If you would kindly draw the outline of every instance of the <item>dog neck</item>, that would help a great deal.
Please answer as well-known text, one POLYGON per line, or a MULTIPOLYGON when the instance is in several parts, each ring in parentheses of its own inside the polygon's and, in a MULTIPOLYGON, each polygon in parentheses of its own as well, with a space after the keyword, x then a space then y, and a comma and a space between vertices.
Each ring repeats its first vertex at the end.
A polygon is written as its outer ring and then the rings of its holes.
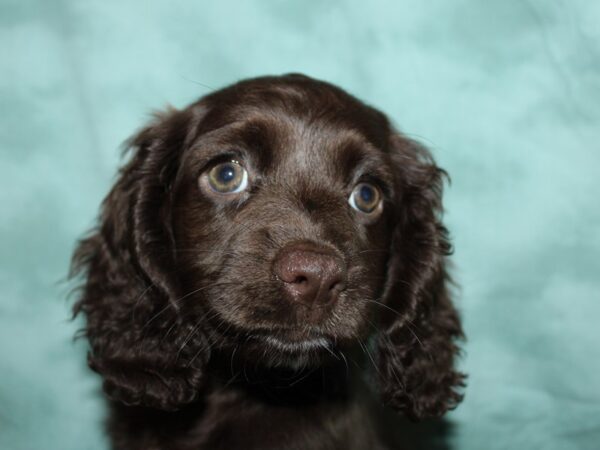
POLYGON ((348 402, 356 392, 355 386, 358 382, 355 372, 348 367, 344 361, 334 361, 322 365, 297 368, 273 367, 265 367, 249 361, 239 360, 231 361, 230 357, 224 357, 213 360, 208 368, 212 376, 210 390, 217 391, 235 391, 253 401, 267 405, 296 407, 309 406, 324 402, 348 402))

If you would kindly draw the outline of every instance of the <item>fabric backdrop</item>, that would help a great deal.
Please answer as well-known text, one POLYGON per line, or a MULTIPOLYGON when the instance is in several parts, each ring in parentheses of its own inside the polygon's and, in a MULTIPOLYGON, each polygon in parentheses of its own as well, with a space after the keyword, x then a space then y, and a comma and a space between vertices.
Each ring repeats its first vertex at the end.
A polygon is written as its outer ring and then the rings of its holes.
MULTIPOLYGON (((600 2, 577 0, 289 1, 212 1, 0 0, 0 448, 4 450, 100 450, 108 448, 101 428, 104 408, 99 391, 100 380, 85 367, 85 342, 71 340, 81 322, 69 320, 71 302, 66 297, 70 287, 64 280, 75 241, 92 225, 99 204, 114 179, 122 142, 149 117, 149 111, 168 105, 183 106, 212 90, 248 76, 300 72, 333 82, 388 113, 402 130, 429 146, 453 179, 446 191, 446 220, 455 242, 455 276, 462 286, 458 301, 468 337, 461 365, 470 375, 464 403, 448 417, 447 427, 419 425, 410 432, 439 434, 438 444, 449 449, 600 449, 600 199, 600 2)), ((417 436, 408 447, 422 448, 417 436)))

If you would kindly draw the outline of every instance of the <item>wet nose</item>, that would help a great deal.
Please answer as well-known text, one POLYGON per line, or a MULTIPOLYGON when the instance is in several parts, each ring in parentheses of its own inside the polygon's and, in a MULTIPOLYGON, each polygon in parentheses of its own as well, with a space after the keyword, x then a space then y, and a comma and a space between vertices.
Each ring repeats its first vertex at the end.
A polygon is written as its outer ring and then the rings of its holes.
POLYGON ((340 293, 345 287, 346 271, 344 262, 331 251, 317 246, 302 246, 284 247, 276 256, 273 267, 273 271, 277 278, 283 282, 283 289, 289 299, 310 305, 323 305, 335 301, 340 293))

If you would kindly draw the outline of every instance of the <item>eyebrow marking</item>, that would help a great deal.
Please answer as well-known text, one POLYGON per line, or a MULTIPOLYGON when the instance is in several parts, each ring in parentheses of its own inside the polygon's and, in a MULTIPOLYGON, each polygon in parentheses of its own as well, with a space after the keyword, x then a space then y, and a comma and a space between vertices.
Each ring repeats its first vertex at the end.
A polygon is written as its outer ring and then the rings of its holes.
POLYGON ((357 182, 359 178, 365 176, 373 178, 380 181, 388 190, 392 188, 393 184, 393 175, 389 168, 388 156, 364 139, 354 136, 344 144, 340 145, 337 150, 337 163, 347 178, 347 182, 357 182))

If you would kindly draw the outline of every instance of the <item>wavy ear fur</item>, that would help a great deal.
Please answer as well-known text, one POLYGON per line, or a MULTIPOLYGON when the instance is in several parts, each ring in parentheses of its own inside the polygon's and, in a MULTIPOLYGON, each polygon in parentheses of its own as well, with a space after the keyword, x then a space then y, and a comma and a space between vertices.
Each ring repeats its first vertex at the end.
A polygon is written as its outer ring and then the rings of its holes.
POLYGON ((446 257, 451 251, 446 229, 441 222, 441 200, 444 171, 436 166, 430 154, 425 148, 398 135, 394 135, 391 142, 393 163, 398 174, 398 184, 401 188, 397 202, 396 221, 384 301, 399 314, 388 317, 377 340, 381 391, 384 402, 413 419, 438 416, 455 407, 463 399, 459 389, 464 385, 464 375, 454 370, 454 361, 459 349, 455 341, 463 336, 458 314, 453 305, 448 290, 449 278, 446 268, 446 257))
POLYGON ((80 242, 73 256, 71 275, 83 274, 85 279, 79 299, 74 308, 75 314, 83 311, 87 320, 85 331, 91 347, 88 357, 89 366, 103 376, 103 389, 110 398, 131 405, 140 405, 170 410, 195 400, 203 380, 203 366, 209 357, 208 350, 202 331, 183 321, 178 313, 177 300, 181 295, 175 277, 174 251, 170 220, 170 203, 171 183, 175 176, 182 151, 191 137, 193 110, 171 111, 156 116, 156 120, 130 141, 130 160, 120 171, 117 182, 103 203, 98 225, 91 235, 80 242))

